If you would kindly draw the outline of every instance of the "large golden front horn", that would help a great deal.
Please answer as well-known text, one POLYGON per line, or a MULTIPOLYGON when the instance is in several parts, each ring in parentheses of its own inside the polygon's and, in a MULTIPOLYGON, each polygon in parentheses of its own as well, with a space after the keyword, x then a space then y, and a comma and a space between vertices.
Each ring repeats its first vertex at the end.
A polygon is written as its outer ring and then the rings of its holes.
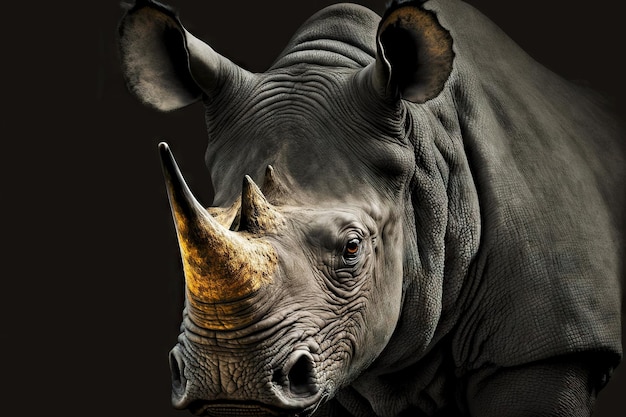
POLYGON ((186 283, 186 297, 194 309, 207 312, 215 312, 215 303, 228 303, 247 298, 263 286, 271 282, 273 272, 277 264, 277 258, 274 248, 268 243, 248 233, 240 233, 229 230, 217 222, 196 199, 189 189, 166 143, 160 143, 159 147, 169 201, 175 223, 186 283))

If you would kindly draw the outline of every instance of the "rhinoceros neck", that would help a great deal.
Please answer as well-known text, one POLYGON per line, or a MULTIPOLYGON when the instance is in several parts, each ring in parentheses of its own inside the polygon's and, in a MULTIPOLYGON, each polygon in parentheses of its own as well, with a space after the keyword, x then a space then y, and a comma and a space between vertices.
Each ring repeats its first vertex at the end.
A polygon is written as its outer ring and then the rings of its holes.
POLYGON ((274 63, 270 69, 276 69, 303 63, 325 66, 356 68, 364 67, 373 61, 375 57, 376 46, 375 37, 380 17, 369 9, 355 4, 338 4, 326 8, 314 15, 303 24, 274 63))

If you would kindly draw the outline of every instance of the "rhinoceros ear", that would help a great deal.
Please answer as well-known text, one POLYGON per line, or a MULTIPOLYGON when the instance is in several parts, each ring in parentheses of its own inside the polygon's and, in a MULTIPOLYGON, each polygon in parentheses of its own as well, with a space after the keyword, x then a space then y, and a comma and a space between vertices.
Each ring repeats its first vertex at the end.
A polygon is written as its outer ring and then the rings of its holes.
POLYGON ((209 46, 189 33, 181 24, 175 12, 166 6, 149 0, 137 1, 136 5, 126 12, 119 24, 119 48, 123 73, 127 86, 143 103, 162 111, 174 110, 190 104, 201 98, 203 93, 209 92, 218 85, 220 79, 227 70, 241 70, 235 64, 218 54, 209 46))
POLYGON ((377 31, 376 84, 387 94, 418 103, 423 103, 437 96, 441 91, 452 70, 454 54, 452 47, 452 39, 448 31, 440 25, 434 13, 418 6, 423 1, 416 1, 400 3, 394 1, 381 20, 377 31))

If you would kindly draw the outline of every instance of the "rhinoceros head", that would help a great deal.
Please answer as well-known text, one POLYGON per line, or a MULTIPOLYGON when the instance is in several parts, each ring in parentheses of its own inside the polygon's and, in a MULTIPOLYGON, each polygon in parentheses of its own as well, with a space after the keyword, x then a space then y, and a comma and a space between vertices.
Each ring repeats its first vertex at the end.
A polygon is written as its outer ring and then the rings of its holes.
MULTIPOLYGON (((209 138, 206 160, 216 194, 211 208, 203 208, 188 188, 166 143, 159 146, 184 269, 186 300, 181 335, 170 356, 174 406, 207 415, 307 415, 346 386, 377 360, 391 339, 400 314, 407 248, 416 244, 405 232, 415 217, 409 187, 416 175, 416 148, 408 138, 419 134, 419 127, 408 114, 406 100, 420 103, 437 96, 451 71, 452 53, 450 37, 430 12, 411 5, 390 8, 383 19, 359 5, 339 5, 325 9, 305 23, 267 73, 252 74, 228 60, 188 32, 169 8, 149 1, 139 3, 126 13, 120 25, 121 60, 129 89, 148 105, 167 112, 200 100, 204 101, 209 138)), ((437 320, 436 314, 424 314, 423 334, 416 335, 415 344, 426 344, 437 320)), ((424 311, 437 311, 428 299, 424 299, 424 311)))

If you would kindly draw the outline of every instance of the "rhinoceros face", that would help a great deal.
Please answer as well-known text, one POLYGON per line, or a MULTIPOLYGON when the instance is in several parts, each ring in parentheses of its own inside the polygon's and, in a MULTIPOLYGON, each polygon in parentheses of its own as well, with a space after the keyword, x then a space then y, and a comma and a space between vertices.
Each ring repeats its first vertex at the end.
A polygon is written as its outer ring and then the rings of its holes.
POLYGON ((245 178, 241 196, 233 207, 203 209, 189 192, 167 146, 162 143, 161 151, 185 269, 186 301, 182 332, 170 358, 173 378, 173 399, 175 406, 218 416, 220 411, 261 413, 280 410, 291 413, 313 410, 339 388, 350 382, 377 357, 391 337, 399 312, 402 289, 402 216, 395 207, 383 209, 382 201, 369 200, 358 205, 347 200, 321 199, 315 208, 296 204, 274 170, 269 167, 261 191, 249 177, 245 178))
POLYGON ((390 10, 382 21, 370 11, 355 5, 335 6, 315 15, 298 33, 271 69, 263 74, 251 74, 229 62, 185 30, 169 8, 145 1, 128 12, 120 25, 122 58, 129 87, 144 102, 161 110, 171 110, 201 98, 205 104, 209 139, 206 160, 216 192, 213 207, 205 209, 193 196, 182 177, 167 143, 159 146, 184 269, 186 295, 181 336, 170 354, 173 382, 173 405, 204 415, 308 415, 371 365, 379 356, 391 338, 399 316, 403 291, 406 223, 413 215, 408 188, 416 173, 415 146, 408 138, 420 127, 410 117, 403 98, 422 103, 438 94, 451 70, 451 40, 429 12, 410 6, 390 10), (394 47, 384 46, 399 39, 412 46, 415 58, 406 58, 394 47), (416 66, 416 60, 436 64, 416 66))

